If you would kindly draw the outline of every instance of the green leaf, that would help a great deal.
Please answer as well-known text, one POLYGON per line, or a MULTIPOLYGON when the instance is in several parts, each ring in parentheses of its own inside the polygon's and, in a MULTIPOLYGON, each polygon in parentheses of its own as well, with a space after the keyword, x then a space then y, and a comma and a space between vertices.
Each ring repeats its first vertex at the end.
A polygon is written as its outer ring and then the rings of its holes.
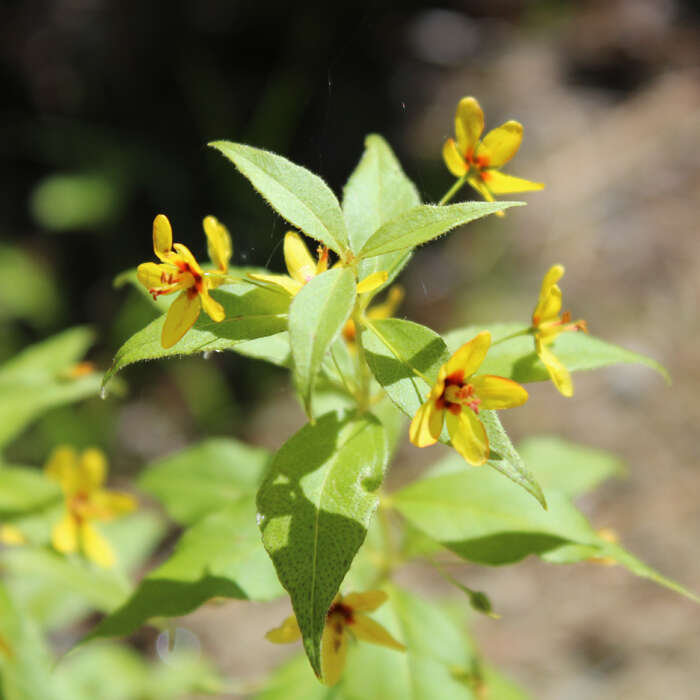
POLYGON ((343 204, 343 212, 352 250, 357 253, 374 232, 387 222, 420 204, 420 197, 414 184, 407 178, 389 145, 380 135, 370 134, 365 138, 365 150, 358 165, 350 177, 344 189, 343 204))
MULTIPOLYGON (((272 455, 266 450, 250 446, 234 439, 212 438, 160 459, 148 467, 141 475, 138 482, 139 488, 159 500, 173 519, 182 524, 190 525, 207 514, 217 510, 247 494, 254 494, 261 481, 263 473, 270 461, 272 455)), ((2 475, 0 470, 0 485, 2 475)))
POLYGON ((316 276, 303 286, 291 303, 289 314, 289 333, 294 365, 294 381, 307 413, 311 416, 311 402, 313 385, 326 353, 333 341, 339 334, 352 311, 356 295, 356 288, 353 271, 348 268, 337 268, 316 276))
POLYGON ((235 350, 237 345, 249 340, 280 333, 286 326, 289 296, 272 291, 241 283, 220 287, 212 292, 212 296, 223 305, 227 317, 219 323, 213 322, 203 311, 193 327, 171 348, 163 348, 161 344, 161 333, 165 317, 158 318, 126 341, 117 352, 112 365, 103 378, 103 387, 119 371, 134 362, 193 354, 208 351, 235 350))
POLYGON ((571 498, 591 491, 606 479, 623 474, 625 470, 622 461, 614 455, 608 452, 569 442, 559 437, 530 437, 518 445, 518 451, 523 459, 533 471, 544 488, 558 490, 571 498))
POLYGON ((289 367, 291 364, 291 351, 288 331, 282 331, 282 332, 263 337, 241 342, 234 347, 235 352, 250 358, 262 360, 281 367, 289 367))
POLYGON ((202 519, 184 533, 173 554, 167 561, 145 577, 131 596, 121 607, 105 618, 88 638, 128 635, 152 618, 182 616, 192 611, 213 597, 259 600, 269 600, 283 593, 261 545, 256 525, 255 505, 252 497, 242 497, 225 508, 202 519))
POLYGON ((358 252, 358 257, 366 258, 402 250, 410 249, 436 238, 452 229, 474 220, 514 206, 521 206, 523 202, 478 202, 474 201, 443 206, 429 205, 419 205, 385 223, 369 237, 358 252))
POLYGON ((264 544, 274 564, 281 582, 289 594, 303 636, 306 653, 316 674, 321 675, 320 643, 328 609, 366 534, 371 517, 378 504, 377 490, 382 482, 388 453, 384 428, 372 415, 342 419, 330 412, 296 433, 276 454, 269 473, 258 494, 258 509, 264 544))
MULTIPOLYGON (((492 335, 492 345, 484 362, 479 369, 478 374, 494 374, 512 379, 520 383, 549 380, 548 372, 535 353, 533 336, 529 335, 521 335, 496 345, 494 343, 515 333, 521 333, 527 330, 528 325, 515 323, 490 326, 472 326, 452 331, 445 336, 445 341, 452 352, 483 330, 489 330, 492 335)), ((564 364, 570 372, 595 369, 612 365, 628 363, 645 365, 659 372, 669 384, 671 379, 667 370, 653 359, 606 342, 583 332, 565 332, 558 336, 550 348, 564 364)))
POLYGON ((340 206, 334 194, 321 178, 304 168, 276 154, 249 146, 227 141, 215 141, 208 145, 218 150, 232 162, 271 206, 285 219, 311 237, 326 245, 340 255, 347 249, 348 239, 340 206))
POLYGON ((0 367, 0 446, 4 445, 17 435, 22 429, 44 412, 54 407, 70 403, 98 394, 100 386, 99 376, 96 372, 74 379, 70 374, 70 370, 81 358, 94 339, 93 331, 86 328, 73 328, 27 348, 0 367))
POLYGON ((474 649, 462 619, 449 609, 391 585, 387 590, 390 599, 370 616, 384 626, 408 647, 405 653, 360 642, 349 652, 347 667, 341 685, 342 696, 356 700, 363 698, 406 698, 414 700, 476 700, 477 662, 474 649))
POLYGON ((491 565, 505 564, 517 561, 530 554, 541 554, 567 543, 595 544, 598 538, 586 520, 562 493, 547 492, 548 511, 544 510, 520 489, 513 484, 484 469, 471 469, 458 471, 457 458, 452 456, 455 472, 417 481, 392 496, 392 503, 413 525, 465 559, 491 565))
POLYGON ((546 561, 557 564, 570 564, 585 561, 595 562, 601 559, 610 559, 625 567, 632 573, 640 577, 645 578, 682 595, 700 604, 700 597, 674 581, 664 576, 640 560, 617 544, 611 543, 598 536, 594 545, 588 545, 566 544, 542 554, 542 558, 546 561))
POLYGON ((0 518, 10 518, 44 509, 61 501, 63 496, 59 484, 47 478, 40 472, 35 469, 16 467, 0 467, 0 518))
MULTIPOLYGON (((363 333, 361 338, 365 347, 367 361, 374 376, 397 406, 412 418, 427 397, 430 387, 412 370, 416 370, 434 382, 440 367, 449 357, 445 343, 439 335, 425 326, 400 319, 387 319, 368 322, 368 332, 363 333)), ((491 452, 488 464, 528 491, 546 508, 541 489, 513 447, 495 411, 481 411, 480 417, 487 431, 491 452)), ((442 442, 448 442, 447 432, 443 429, 442 442)))

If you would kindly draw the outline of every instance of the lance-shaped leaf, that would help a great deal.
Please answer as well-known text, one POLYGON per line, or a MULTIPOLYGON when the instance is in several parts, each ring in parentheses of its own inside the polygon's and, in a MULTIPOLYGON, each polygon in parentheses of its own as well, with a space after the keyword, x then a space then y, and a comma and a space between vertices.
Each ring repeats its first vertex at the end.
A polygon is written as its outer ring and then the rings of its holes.
POLYGON ((282 593, 273 569, 261 545, 256 525, 255 505, 252 495, 238 500, 202 519, 184 533, 173 554, 167 561, 145 577, 127 601, 103 620, 88 638, 127 635, 147 622, 150 618, 179 616, 189 613, 210 599, 216 597, 258 600, 268 600, 276 597, 282 593))
POLYGON ((333 341, 339 334, 352 311, 356 295, 356 287, 353 272, 348 268, 336 268, 312 278, 293 299, 289 312, 289 332, 293 361, 294 381, 308 415, 311 415, 311 402, 313 385, 326 353, 333 341))
POLYGON ((383 478, 388 452, 385 432, 380 422, 371 415, 342 419, 335 413, 328 413, 295 434, 276 454, 268 477, 258 493, 259 520, 265 546, 274 564, 282 584, 289 593, 302 634, 307 655, 316 674, 322 674, 320 644, 328 609, 366 534, 370 519, 378 503, 377 490, 383 478))
MULTIPOLYGON (((450 357, 445 343, 439 335, 425 326, 400 319, 387 319, 368 322, 368 331, 362 334, 362 341, 365 347, 367 361, 373 374, 395 404, 410 417, 414 416, 426 398, 431 388, 416 372, 420 373, 431 381, 435 381, 440 367, 450 357)), ((481 411, 479 415, 486 429, 491 449, 488 464, 528 491, 545 507, 547 507, 540 487, 535 479, 526 468, 503 428, 495 411, 481 411)), ((446 443, 450 441, 445 428, 440 439, 446 443)))
POLYGON ((162 348, 161 337, 164 317, 160 317, 132 336, 118 350, 110 368, 103 378, 103 386, 121 369, 135 362, 211 351, 232 350, 238 345, 250 340, 280 333, 286 329, 289 298, 273 291, 241 283, 220 287, 212 292, 212 296, 223 305, 226 315, 225 319, 217 323, 202 313, 195 324, 176 344, 169 348, 162 348))
POLYGON ((48 409, 99 394, 100 382, 99 374, 85 367, 86 373, 82 371, 74 372, 76 365, 94 340, 94 333, 91 329, 80 327, 70 329, 27 348, 0 367, 0 446, 6 444, 26 426, 48 409))
POLYGON ((348 248, 348 238, 340 206, 334 194, 322 179, 308 170, 274 153, 242 144, 226 141, 217 141, 209 144, 233 162, 240 171, 271 206, 285 219, 308 235, 324 244, 340 255, 348 248))
POLYGON ((419 205, 384 224, 369 237, 358 252, 358 257, 365 258, 413 248, 429 241, 457 227, 477 219, 511 207, 525 204, 520 202, 467 202, 445 206, 419 205))
MULTIPOLYGON (((500 324, 488 327, 472 326, 452 331, 445 336, 445 340, 450 350, 454 350, 483 330, 489 330, 492 335, 492 345, 484 362, 478 370, 478 374, 495 374, 513 379, 521 383, 549 380, 549 375, 546 368, 536 355, 533 336, 525 334, 528 325, 515 324, 500 324), (503 342, 498 341, 518 333, 523 333, 503 342)), ((596 369, 612 365, 629 363, 645 365, 657 371, 670 383, 670 378, 667 370, 655 360, 643 355, 606 342, 589 334, 581 332, 566 332, 559 335, 550 347, 557 357, 572 372, 596 369)))
POLYGON ((463 558, 480 563, 494 565, 505 564, 517 561, 532 553, 540 554, 568 543, 595 544, 598 538, 584 517, 561 493, 547 492, 548 510, 544 510, 520 489, 489 470, 477 469, 459 470, 456 458, 449 457, 455 471, 449 474, 434 476, 415 482, 392 496, 392 503, 413 525, 463 558))
MULTIPOLYGON (((143 471, 138 483, 140 489, 153 496, 163 505, 170 516, 181 524, 190 525, 206 515, 220 509, 243 496, 255 493, 262 479, 262 474, 273 456, 267 450, 251 446, 233 439, 211 438, 160 459, 143 471)), ((0 485, 4 473, 0 469, 0 485)))

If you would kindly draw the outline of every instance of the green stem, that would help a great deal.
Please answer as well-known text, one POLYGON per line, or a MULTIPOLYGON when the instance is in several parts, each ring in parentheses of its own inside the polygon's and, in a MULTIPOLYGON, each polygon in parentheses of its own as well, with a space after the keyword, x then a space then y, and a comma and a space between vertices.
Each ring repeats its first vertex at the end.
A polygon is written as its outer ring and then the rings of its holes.
POLYGON ((366 360, 366 356, 364 346, 362 341, 363 325, 361 319, 362 315, 360 310, 356 307, 353 313, 353 321, 355 325, 356 333, 356 344, 358 355, 359 388, 358 397, 358 407, 361 413, 369 409, 370 401, 370 385, 371 379, 369 367, 366 360))
POLYGON ((458 179, 453 185, 446 193, 438 203, 438 206, 446 204, 461 188, 467 181, 467 174, 458 179))
POLYGON ((529 327, 527 328, 516 332, 502 338, 496 341, 491 343, 491 347, 507 341, 520 336, 528 335, 534 332, 534 327, 529 327))

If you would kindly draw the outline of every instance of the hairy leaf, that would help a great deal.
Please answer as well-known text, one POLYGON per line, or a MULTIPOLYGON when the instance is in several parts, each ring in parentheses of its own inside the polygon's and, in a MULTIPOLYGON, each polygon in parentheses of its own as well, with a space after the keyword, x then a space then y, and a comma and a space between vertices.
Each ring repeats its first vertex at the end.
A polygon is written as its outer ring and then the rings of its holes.
POLYGON ((263 542, 274 564, 281 582, 289 594, 303 636, 306 653, 316 674, 321 675, 320 643, 328 609, 353 559, 365 537, 370 520, 378 502, 377 490, 383 478, 388 452, 385 432, 380 422, 370 415, 341 419, 336 413, 328 413, 296 433, 276 454, 269 473, 258 494, 258 506, 263 542))

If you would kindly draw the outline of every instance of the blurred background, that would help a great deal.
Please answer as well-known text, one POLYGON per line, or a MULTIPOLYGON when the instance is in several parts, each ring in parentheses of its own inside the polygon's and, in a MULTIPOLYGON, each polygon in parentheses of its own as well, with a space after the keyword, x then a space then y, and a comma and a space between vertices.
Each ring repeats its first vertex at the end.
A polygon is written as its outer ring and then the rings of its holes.
MULTIPOLYGON (((551 385, 534 386, 527 409, 504 417, 515 441, 532 434, 556 434, 617 453, 628 465, 628 478, 605 486, 581 504, 596 525, 616 528, 628 550, 692 589, 700 590, 700 487, 698 425, 700 254, 698 219, 700 172, 700 4, 689 0, 642 0, 405 2, 364 7, 341 1, 318 8, 230 1, 5 0, 0 7, 0 362, 27 345, 71 325, 91 324, 100 334, 89 358, 104 370, 122 341, 153 318, 153 311, 134 290, 112 288, 116 274, 152 257, 151 223, 157 212, 169 215, 177 239, 203 255, 201 217, 212 213, 229 227, 235 242, 234 263, 282 268, 280 244, 286 227, 227 161, 204 144, 224 138, 269 148, 317 172, 340 194, 370 131, 387 138, 426 202, 436 202, 453 183, 439 156, 460 97, 474 94, 483 105, 488 129, 514 117, 526 126, 522 149, 505 171, 547 184, 545 191, 524 195, 530 206, 476 224, 419 251, 400 280, 408 292, 401 314, 441 331, 473 323, 529 319, 545 269, 557 261, 567 266, 563 299, 575 318, 586 318, 593 333, 662 361, 675 379, 672 389, 646 368, 626 367, 575 376, 576 397, 566 401, 551 385)), ((462 566, 455 574, 471 587, 487 591, 502 619, 476 619, 473 628, 485 655, 539 699, 697 697, 700 613, 691 603, 619 569, 586 565, 558 567, 530 560, 504 570, 462 566)), ((261 363, 230 354, 129 367, 124 375, 130 389, 126 398, 94 399, 49 413, 11 444, 7 453, 14 462, 41 464, 56 443, 99 444, 110 455, 116 482, 126 482, 149 461, 207 435, 232 435, 275 449, 304 421, 282 372, 261 363)), ((284 653, 261 638, 287 608, 231 602, 193 614, 184 621, 220 669, 234 677, 256 676, 284 653)), ((406 446, 394 466, 393 485, 438 456, 406 446)), ((413 588, 448 593, 433 572, 415 568, 400 575, 413 588)), ((132 642, 154 654, 155 635, 146 631, 132 642)))

